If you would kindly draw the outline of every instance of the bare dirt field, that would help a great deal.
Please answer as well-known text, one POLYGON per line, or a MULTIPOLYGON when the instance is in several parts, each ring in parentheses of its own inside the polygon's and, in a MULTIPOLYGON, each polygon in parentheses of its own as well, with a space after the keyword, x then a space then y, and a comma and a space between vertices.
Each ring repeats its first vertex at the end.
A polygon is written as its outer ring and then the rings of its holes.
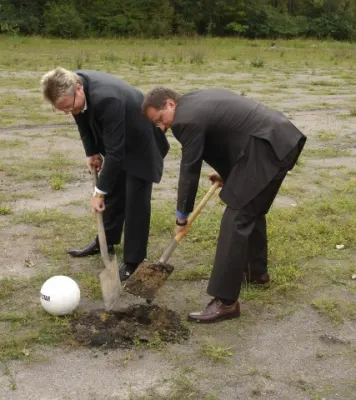
MULTIPOLYGON (((224 40, 153 42, 76 43, 35 39, 8 38, 0 42, 0 77, 2 98, 0 102, 0 255, 0 399, 9 400, 189 400, 244 400, 251 399, 278 400, 352 400, 356 398, 356 280, 350 279, 356 271, 356 81, 354 76, 355 48, 346 44, 303 41, 277 43, 224 40), (99 276, 102 266, 100 258, 72 259, 65 253, 66 249, 86 244, 95 236, 95 220, 88 209, 92 186, 85 165, 84 151, 72 118, 55 113, 42 101, 39 91, 39 80, 42 74, 56 65, 72 68, 102 69, 118 76, 145 91, 161 83, 184 93, 195 88, 226 87, 285 113, 308 138, 300 163, 287 177, 269 215, 271 283, 265 287, 245 286, 241 298, 242 316, 238 319, 207 326, 189 324, 185 319, 187 312, 204 308, 209 298, 205 292, 213 258, 216 239, 223 207, 217 196, 212 199, 170 261, 175 270, 154 301, 154 306, 170 310, 180 317, 181 340, 168 340, 166 335, 134 331, 132 342, 122 346, 97 346, 73 333, 73 320, 102 309, 99 276), (45 279, 56 274, 70 275, 78 282, 82 295, 80 304, 74 315, 63 318, 53 317, 41 310, 39 291, 45 279)), ((166 159, 163 181, 154 187, 149 259, 157 260, 172 238, 180 147, 170 134, 171 149, 166 159)), ((144 301, 123 292, 118 309, 144 306, 144 301)), ((209 186, 206 176, 210 168, 204 166, 199 197, 209 186)), ((121 262, 121 247, 116 246, 117 258, 121 262)))

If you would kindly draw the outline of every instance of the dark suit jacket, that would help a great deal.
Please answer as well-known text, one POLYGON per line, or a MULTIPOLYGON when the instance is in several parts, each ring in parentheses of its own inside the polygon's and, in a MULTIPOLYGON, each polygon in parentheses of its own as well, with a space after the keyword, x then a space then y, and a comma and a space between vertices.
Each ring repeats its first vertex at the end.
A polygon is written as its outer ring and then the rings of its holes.
POLYGON ((215 169, 220 175, 224 181, 224 187, 219 195, 228 206, 238 209, 247 203, 265 187, 276 174, 278 170, 278 160, 283 160, 291 150, 295 148, 300 140, 306 140, 305 136, 281 113, 269 109, 253 100, 224 89, 210 89, 206 90, 197 90, 184 95, 178 100, 174 120, 171 128, 174 135, 182 145, 182 156, 179 181, 177 210, 183 213, 189 213, 193 210, 203 160, 215 169), (257 160, 264 168, 250 168, 248 172, 249 176, 239 170, 239 162, 242 158, 251 137, 267 140, 274 150, 275 160, 257 160), (246 179, 250 179, 250 183, 246 189, 246 179))
POLYGON ((101 152, 106 157, 97 185, 98 189, 109 192, 118 171, 122 169, 129 174, 150 182, 160 182, 163 170, 163 159, 170 147, 164 134, 147 119, 143 115, 141 111, 141 105, 143 101, 143 94, 138 90, 118 78, 102 72, 83 70, 76 71, 83 83, 87 104, 87 110, 73 117, 77 124, 87 157, 101 152))

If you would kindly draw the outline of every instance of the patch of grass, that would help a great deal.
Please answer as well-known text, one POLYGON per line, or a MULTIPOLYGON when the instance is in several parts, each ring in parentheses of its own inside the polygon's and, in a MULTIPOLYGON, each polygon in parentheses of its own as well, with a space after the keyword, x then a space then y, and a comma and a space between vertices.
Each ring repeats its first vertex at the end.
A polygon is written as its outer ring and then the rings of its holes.
POLYGON ((336 138, 336 133, 332 131, 331 131, 324 130, 320 131, 318 136, 319 140, 324 141, 328 141, 332 140, 336 138))
POLYGON ((194 49, 191 51, 190 58, 190 63, 193 64, 202 64, 204 63, 205 55, 205 51, 202 49, 194 49))
MULTIPOLYGON (((356 201, 353 196, 339 196, 335 195, 323 198, 318 201, 308 201, 303 203, 296 208, 272 209, 268 216, 268 221, 270 245, 270 256, 271 274, 275 273, 272 268, 276 268, 276 288, 284 286, 288 281, 297 283, 303 275, 303 271, 298 267, 302 262, 312 258, 324 255, 332 258, 341 254, 335 251, 335 243, 347 243, 351 247, 356 246, 356 219, 353 210, 356 205, 356 201)), ((275 291, 272 285, 271 290, 275 291)))
POLYGON ((36 197, 31 193, 17 192, 7 192, 5 193, 0 193, 0 202, 4 203, 8 203, 22 199, 32 199, 36 197))
POLYGON ((316 360, 322 360, 328 357, 330 357, 330 354, 327 352, 320 350, 317 351, 315 356, 316 360))
POLYGON ((198 280, 209 279, 211 273, 212 267, 212 265, 198 265, 191 269, 184 268, 174 272, 174 273, 171 278, 171 279, 176 280, 198 280))
POLYGON ((90 272, 85 271, 79 273, 73 274, 73 278, 79 281, 81 290, 86 296, 94 300, 98 300, 102 299, 102 294, 100 281, 98 276, 96 275, 91 274, 90 272))
POLYGON ((116 62, 120 61, 120 56, 118 54, 112 53, 104 53, 102 54, 101 55, 101 59, 106 62, 112 63, 116 63, 116 62))
POLYGON ((352 302, 341 299, 326 297, 321 297, 316 299, 312 302, 312 306, 317 310, 319 314, 327 316, 333 323, 337 325, 341 323, 346 319, 356 319, 356 302, 352 302))
POLYGON ((0 140, 0 150, 4 149, 7 150, 11 148, 17 148, 25 145, 26 143, 27 142, 23 141, 17 139, 15 140, 0 140))
POLYGON ((0 313, 0 322, 6 322, 7 327, 6 331, 0 331, 0 361, 4 361, 14 359, 20 359, 31 358, 32 350, 36 345, 45 345, 54 346, 70 339, 69 326, 70 317, 55 317, 45 313, 42 309, 38 308, 21 313, 12 314, 0 313))
POLYGON ((276 285, 279 292, 287 292, 291 289, 295 287, 296 284, 300 279, 303 275, 302 270, 296 265, 287 265, 279 265, 271 266, 271 273, 272 277, 273 285, 276 285))
POLYGON ((313 389, 313 385, 305 379, 299 378, 294 383, 295 386, 305 392, 309 391, 313 389))
POLYGON ((165 390, 163 394, 159 389, 162 384, 156 385, 156 388, 152 388, 147 391, 145 395, 136 395, 134 394, 130 395, 129 400, 181 400, 185 399, 200 400, 217 400, 218 396, 214 393, 205 393, 199 389, 194 381, 186 376, 186 374, 182 372, 178 374, 176 372, 172 379, 166 379, 162 382, 168 386, 167 391, 165 390))
POLYGON ((256 368, 255 368, 251 370, 247 373, 247 375, 252 376, 260 375, 260 374, 256 368))
POLYGON ((279 194, 287 196, 298 199, 305 197, 305 192, 306 194, 307 189, 302 187, 297 183, 292 181, 288 181, 288 178, 282 185, 280 189, 279 194))
POLYGON ((29 224, 37 226, 41 226, 47 223, 61 223, 65 219, 73 219, 68 215, 54 209, 47 208, 40 211, 26 211, 16 219, 16 222, 19 223, 29 224))
POLYGON ((62 212, 55 209, 46 209, 39 211, 27 211, 22 214, 15 217, 15 223, 22 223, 43 228, 37 237, 38 241, 38 246, 44 255, 49 258, 52 264, 54 265, 67 259, 66 249, 70 246, 74 246, 88 242, 96 236, 95 219, 84 216, 75 216, 69 213, 62 212))
POLYGON ((11 296, 16 289, 16 287, 17 281, 13 279, 9 278, 5 278, 0 280, 0 299, 5 299, 11 296))
POLYGON ((135 337, 134 340, 134 344, 136 348, 141 349, 154 349, 158 350, 161 349, 166 346, 166 344, 161 338, 158 332, 156 332, 153 337, 147 342, 143 342, 139 337, 135 337))
POLYGON ((87 68, 89 64, 91 56, 89 51, 83 51, 79 53, 74 57, 74 69, 81 69, 86 66, 87 68))
POLYGON ((261 58, 257 58, 255 59, 250 61, 250 66, 254 67, 255 68, 263 68, 265 65, 265 61, 261 58))
POLYGON ((351 154, 350 150, 348 149, 343 149, 332 146, 328 146, 330 147, 314 148, 306 148, 303 152, 303 153, 305 157, 318 158, 328 158, 346 156, 350 156, 351 154))
POLYGON ((82 165, 77 161, 69 159, 64 152, 53 151, 55 152, 49 152, 48 157, 37 159, 39 158, 32 158, 28 157, 25 161, 17 161, 16 164, 11 163, 7 164, 2 163, 1 168, 5 171, 5 175, 9 177, 17 182, 21 182, 37 180, 47 180, 51 186, 56 185, 58 186, 58 178, 60 178, 61 185, 72 180, 73 180, 73 168, 80 166, 82 165))
POLYGON ((279 84, 275 85, 276 88, 281 89, 287 89, 289 86, 286 84, 280 83, 282 84, 279 84))
POLYGON ((4 206, 0 206, 0 215, 8 215, 13 214, 13 210, 11 208, 4 206))
MULTIPOLYGON (((319 103, 315 103, 303 105, 301 106, 288 108, 288 110, 303 111, 311 111, 326 110, 330 109, 330 110, 335 108, 335 105, 332 103, 323 102, 319 103)), ((303 154, 305 151, 304 149, 303 154)))
POLYGON ((214 363, 221 362, 226 362, 229 358, 233 356, 233 352, 231 351, 231 347, 229 348, 224 348, 218 345, 210 344, 202 344, 199 350, 200 354, 208 358, 214 362, 214 363))
POLYGON ((169 394, 169 400, 180 400, 184 399, 201 400, 213 400, 218 399, 216 395, 212 393, 204 393, 198 389, 196 384, 187 377, 181 374, 173 380, 172 385, 172 390, 169 394))
POLYGON ((50 178, 50 185, 53 190, 59 190, 63 189, 65 182, 65 180, 60 176, 55 175, 50 178))
MULTIPOLYGON (((175 207, 175 201, 166 201, 163 203, 153 205, 151 222, 150 225, 150 235, 149 240, 152 247, 156 247, 157 242, 164 246, 164 245, 168 246, 169 242, 172 238, 172 230, 175 219, 174 213, 175 207), (172 224, 167 223, 167 221, 172 221, 172 224), (163 241, 167 244, 163 244, 162 242, 163 241)), ((156 255, 158 257, 162 254, 156 255)))
POLYGON ((320 86, 341 86, 341 84, 342 83, 333 81, 325 80, 316 80, 318 81, 313 81, 310 83, 311 85, 320 86))
POLYGON ((29 305, 28 297, 29 298, 33 299, 33 296, 39 296, 39 293, 41 285, 52 275, 56 273, 54 272, 51 274, 38 274, 35 276, 28 279, 14 278, 6 278, 0 279, 0 297, 3 301, 3 304, 8 302, 12 297, 16 297, 17 299, 16 307, 30 306, 29 305), (18 293, 21 293, 21 296, 18 296, 18 293))
POLYGON ((349 115, 353 117, 356 116, 356 108, 352 108, 351 110, 350 108, 349 115))
POLYGON ((14 375, 13 374, 8 365, 5 364, 4 367, 4 375, 8 377, 10 386, 11 391, 12 390, 16 390, 17 388, 17 387, 14 375))

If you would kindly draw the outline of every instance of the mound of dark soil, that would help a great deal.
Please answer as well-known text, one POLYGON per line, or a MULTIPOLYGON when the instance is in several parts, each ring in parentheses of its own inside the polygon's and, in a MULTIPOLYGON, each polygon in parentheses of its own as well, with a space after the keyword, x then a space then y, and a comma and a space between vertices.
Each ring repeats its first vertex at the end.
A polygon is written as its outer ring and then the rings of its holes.
POLYGON ((189 337, 189 330, 181 324, 181 317, 175 312, 166 308, 161 308, 156 305, 134 305, 124 310, 112 312, 98 311, 93 311, 86 314, 82 314, 71 323, 71 331, 73 336, 77 342, 86 346, 103 346, 112 348, 121 347, 127 348, 138 342, 145 343, 157 343, 157 341, 168 342, 179 342, 189 337))

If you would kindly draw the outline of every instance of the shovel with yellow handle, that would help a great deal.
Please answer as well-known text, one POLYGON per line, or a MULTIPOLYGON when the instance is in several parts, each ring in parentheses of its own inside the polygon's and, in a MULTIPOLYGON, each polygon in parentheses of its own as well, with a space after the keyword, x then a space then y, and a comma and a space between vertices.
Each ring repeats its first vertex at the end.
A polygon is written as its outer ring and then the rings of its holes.
MULTIPOLYGON (((154 263, 148 261, 141 263, 133 274, 125 283, 125 291, 137 296, 141 297, 149 301, 152 301, 158 290, 165 282, 173 271, 174 267, 166 263, 178 245, 188 233, 189 229, 186 229, 175 236, 160 258, 158 262, 154 263)), ((188 220, 187 227, 189 228, 200 213, 204 206, 213 195, 220 185, 219 182, 215 182, 207 193, 191 214, 188 220)))

